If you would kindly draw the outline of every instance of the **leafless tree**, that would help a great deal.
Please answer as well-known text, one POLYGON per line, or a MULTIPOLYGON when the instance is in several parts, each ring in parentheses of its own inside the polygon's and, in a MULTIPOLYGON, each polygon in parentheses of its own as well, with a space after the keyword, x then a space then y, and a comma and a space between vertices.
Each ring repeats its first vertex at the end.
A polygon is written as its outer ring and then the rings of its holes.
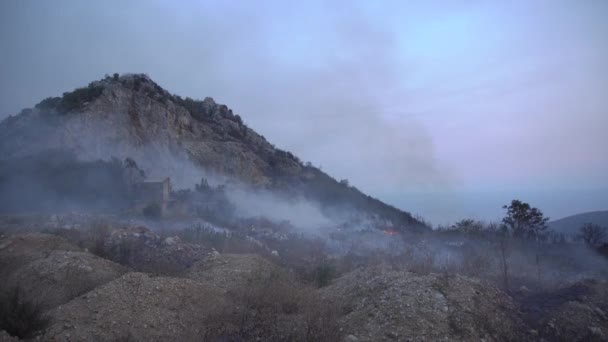
POLYGON ((593 223, 585 223, 580 229, 580 236, 588 245, 592 246, 596 246, 600 244, 605 240, 608 235, 608 229, 593 223))
POLYGON ((509 238, 507 234, 503 234, 498 237, 498 249, 500 261, 500 265, 502 270, 505 289, 508 290, 509 288, 509 269, 508 260, 510 249, 510 243, 509 238))

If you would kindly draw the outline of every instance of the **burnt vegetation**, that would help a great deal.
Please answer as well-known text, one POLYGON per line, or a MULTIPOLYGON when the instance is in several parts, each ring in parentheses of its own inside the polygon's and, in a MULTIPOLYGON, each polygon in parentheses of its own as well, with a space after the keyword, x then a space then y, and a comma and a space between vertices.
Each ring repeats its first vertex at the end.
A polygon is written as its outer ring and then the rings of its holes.
POLYGON ((265 276, 253 276, 245 286, 239 287, 231 291, 230 296, 244 307, 235 308, 226 308, 213 314, 205 320, 204 340, 249 341, 261 340, 280 341, 339 341, 341 336, 337 320, 339 315, 334 307, 324 302, 314 290, 303 286, 286 274, 282 273, 272 273, 265 276))
POLYGON ((33 210, 47 212, 73 210, 84 210, 113 211, 128 208, 130 187, 127 172, 129 168, 129 162, 123 162, 117 159, 106 161, 101 160, 93 161, 81 161, 73 154, 67 151, 56 150, 17 159, 7 160, 0 160, 0 211, 5 213, 31 211, 33 210))
MULTIPOLYGON (((193 270, 203 262, 216 260, 220 266, 229 261, 226 255, 250 256, 252 260, 264 259, 268 269, 253 270, 254 277, 221 292, 230 305, 220 305, 200 320, 197 336, 210 341, 338 341, 344 338, 340 320, 356 312, 354 303, 329 303, 320 295, 346 276, 363 269, 371 274, 369 284, 357 284, 357 291, 372 283, 388 289, 381 275, 387 272, 398 272, 406 278, 437 277, 446 288, 456 282, 471 278, 519 302, 529 327, 544 336, 555 337, 555 331, 545 332, 544 313, 579 298, 584 285, 574 285, 589 278, 604 279, 608 277, 606 258, 608 253, 606 228, 588 222, 578 229, 575 237, 551 231, 541 210, 519 200, 514 200, 503 207, 505 212, 501 222, 483 222, 468 218, 433 230, 421 219, 363 193, 345 179, 339 181, 289 152, 274 147, 247 127, 227 106, 218 104, 210 98, 200 101, 172 95, 144 75, 114 75, 55 98, 45 99, 35 107, 48 114, 45 119, 79 112, 113 86, 125 87, 150 100, 185 109, 195 121, 212 127, 221 143, 241 143, 254 150, 269 181, 263 185, 248 185, 245 189, 254 194, 270 192, 275 202, 293 204, 303 201, 313 203, 328 223, 323 227, 299 226, 292 222, 262 216, 244 216, 231 194, 233 184, 210 183, 205 177, 191 189, 154 188, 146 198, 138 198, 135 190, 146 177, 133 159, 80 160, 72 152, 60 150, 0 161, 0 233, 9 235, 29 230, 58 236, 85 251, 130 272, 143 272, 155 277, 178 277, 191 279, 193 270)), ((18 289, 4 289, 0 310, 0 328, 15 336, 29 338, 47 326, 47 320, 39 306, 18 289)), ((464 336, 467 330, 449 315, 451 329, 458 336, 464 336)), ((227 268, 238 277, 252 269, 227 268)), ((374 311, 382 310, 384 297, 374 304, 374 311)), ((441 305, 440 312, 451 314, 454 308, 441 305)), ((385 338, 399 339, 394 332, 387 330, 385 338)), ((82 272, 94 272, 89 266, 80 264, 82 272)), ((1 264, 9 274, 16 266, 1 264)), ((52 247, 43 257, 47 258, 56 251, 52 247)), ((0 248, 0 252, 9 253, 6 244, 0 248)), ((65 251, 61 258, 75 257, 65 251)), ((446 298, 440 293, 433 298, 446 298)))
POLYGON ((38 332, 46 328, 50 320, 44 314, 43 307, 38 303, 33 302, 24 296, 20 288, 16 287, 0 294, 0 330, 4 330, 11 335, 24 339, 33 337, 38 332))
MULTIPOLYGON (((556 238, 548 231, 537 225, 547 222, 541 211, 521 201, 514 201, 506 207, 503 223, 489 224, 470 219, 465 219, 432 232, 406 235, 389 231, 369 230, 353 231, 322 238, 289 233, 292 228, 288 223, 280 223, 261 218, 233 219, 227 229, 210 223, 201 223, 168 230, 165 224, 153 230, 108 220, 95 220, 84 217, 78 229, 46 229, 99 256, 123 265, 133 271, 144 272, 154 276, 186 277, 198 262, 218 258, 217 266, 228 261, 222 256, 239 255, 255 260, 254 254, 275 266, 249 270, 252 276, 242 283, 232 283, 228 277, 226 295, 231 304, 214 307, 200 322, 199 333, 206 340, 247 341, 261 339, 276 341, 335 341, 344 338, 339 320, 357 312, 352 303, 330 303, 321 298, 322 291, 333 286, 341 278, 359 270, 371 270, 370 279, 381 279, 382 270, 409 272, 407 277, 439 277, 447 288, 462 276, 473 277, 500 288, 521 306, 523 320, 530 328, 547 336, 557 336, 554 331, 545 331, 545 312, 556 310, 566 303, 571 293, 577 301, 577 289, 588 285, 572 285, 585 278, 603 278, 605 262, 589 245, 563 238, 556 238)), ((214 187, 203 181, 195 190, 206 196, 222 198, 223 187, 214 187)), ((29 336, 42 327, 35 318, 29 319, 35 326, 20 328, 19 336, 29 336)), ((8 304, 21 303, 25 317, 37 317, 35 306, 14 300, 8 304)), ((241 274, 243 266, 226 266, 230 273, 241 274)), ((454 334, 466 334, 459 324, 454 321, 454 334)), ((68 217, 59 219, 67 225, 72 220, 68 217)), ((10 221, 22 225, 27 219, 10 221)))

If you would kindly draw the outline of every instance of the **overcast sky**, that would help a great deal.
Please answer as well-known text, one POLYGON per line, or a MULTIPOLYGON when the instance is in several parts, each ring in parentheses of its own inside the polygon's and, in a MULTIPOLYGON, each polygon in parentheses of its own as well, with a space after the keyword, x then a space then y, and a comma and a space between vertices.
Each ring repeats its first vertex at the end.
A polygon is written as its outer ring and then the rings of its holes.
POLYGON ((397 1, 393 2, 349 1, 316 2, 258 1, 61 1, 5 0, 0 2, 0 118, 12 114, 49 96, 56 96, 111 73, 142 72, 173 93, 200 99, 209 96, 229 106, 251 126, 280 148, 286 149, 375 196, 440 224, 468 216, 485 219, 499 218, 502 204, 517 196, 556 218, 582 211, 608 209, 608 0, 494 1, 397 1))

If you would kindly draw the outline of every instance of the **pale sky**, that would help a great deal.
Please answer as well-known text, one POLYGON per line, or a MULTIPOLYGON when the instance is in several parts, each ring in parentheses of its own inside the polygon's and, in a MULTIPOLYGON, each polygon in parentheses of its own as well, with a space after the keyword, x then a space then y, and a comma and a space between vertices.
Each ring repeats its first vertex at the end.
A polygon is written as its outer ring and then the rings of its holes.
POLYGON ((501 206, 514 197, 530 202, 554 218, 589 210, 608 209, 608 0, 503 1, 340 1, 295 3, 283 1, 54 1, 8 0, 0 2, 0 118, 32 106, 45 97, 56 96, 111 73, 142 72, 173 93, 200 99, 210 96, 232 108, 250 126, 279 147, 291 151, 339 179, 345 178, 362 190, 439 224, 465 217, 498 219, 501 206))

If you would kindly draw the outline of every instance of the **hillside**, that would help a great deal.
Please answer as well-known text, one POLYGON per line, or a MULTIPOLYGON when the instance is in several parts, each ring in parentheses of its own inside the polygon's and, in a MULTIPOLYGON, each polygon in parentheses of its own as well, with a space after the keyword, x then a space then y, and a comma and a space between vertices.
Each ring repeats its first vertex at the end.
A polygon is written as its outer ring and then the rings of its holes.
POLYGON ((82 160, 88 161, 131 158, 150 177, 170 177, 176 188, 192 188, 203 177, 242 182, 256 189, 270 190, 288 197, 302 197, 317 203, 326 211, 344 211, 355 212, 392 223, 397 229, 410 230, 427 229, 425 225, 407 213, 364 194, 354 187, 340 182, 308 163, 304 163, 291 153, 277 148, 243 122, 242 118, 227 107, 208 97, 201 101, 170 94, 145 75, 121 75, 115 74, 58 97, 46 98, 33 108, 22 110, 18 115, 9 117, 0 124, 0 161, 4 162, 43 153, 50 150, 67 150, 82 160))
MULTIPOLYGON (((431 272, 407 263, 369 265, 343 270, 323 285, 308 282, 287 263, 284 255, 233 254, 209 248, 210 239, 195 245, 179 238, 185 231, 173 231, 177 235, 164 238, 143 227, 122 227, 111 222, 100 231, 100 227, 90 223, 88 227, 55 230, 53 234, 36 232, 0 235, 0 276, 7 281, 0 282, 0 341, 19 341, 8 334, 33 340, 156 341, 347 341, 604 341, 608 330, 608 288, 603 280, 579 280, 558 288, 550 287, 540 291, 531 291, 524 286, 515 291, 504 291, 487 280, 447 271, 431 272), (27 307, 20 303, 39 303, 31 317, 21 318, 17 309, 27 307), (19 301, 2 302, 6 293, 17 296, 19 301), (126 255, 120 247, 131 246, 126 255), (13 292, 16 285, 20 292, 13 292)), ((301 257, 311 252, 308 247, 301 257)), ((4 223, 0 217, 0 230, 4 223)))
POLYGON ((557 232, 562 233, 566 235, 575 235, 580 233, 579 228, 585 223, 592 223, 597 224, 604 227, 608 227, 608 211, 594 211, 574 215, 548 222, 549 228, 557 232))

